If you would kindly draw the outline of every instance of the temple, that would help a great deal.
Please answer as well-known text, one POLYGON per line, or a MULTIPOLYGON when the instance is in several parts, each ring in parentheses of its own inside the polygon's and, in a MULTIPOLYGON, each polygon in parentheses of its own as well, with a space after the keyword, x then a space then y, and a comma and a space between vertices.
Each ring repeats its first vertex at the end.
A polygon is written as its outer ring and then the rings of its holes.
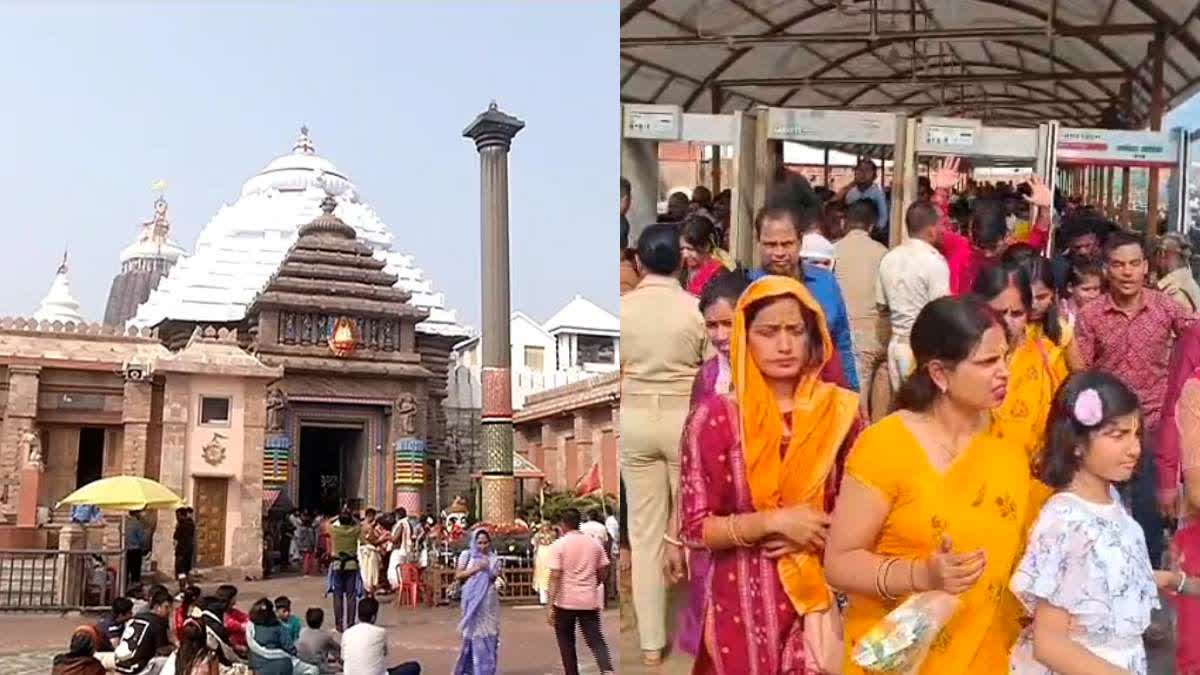
POLYGON ((123 326, 127 320, 133 317, 138 307, 148 299, 151 293, 179 259, 184 256, 184 249, 169 238, 168 203, 161 196, 154 202, 154 214, 151 220, 143 222, 138 238, 120 253, 120 273, 113 279, 104 314, 104 324, 123 326))
MULTIPOLYGON (((0 545, 37 546, 35 522, 61 527, 69 515, 54 505, 74 489, 100 477, 124 473, 149 476, 172 488, 197 510, 198 565, 212 577, 246 578, 260 575, 263 519, 272 507, 284 504, 330 513, 347 503, 432 514, 461 494, 440 489, 471 480, 469 462, 447 447, 445 400, 452 346, 471 335, 409 256, 392 250, 393 233, 362 198, 347 174, 317 154, 305 127, 291 149, 244 183, 236 200, 219 208, 189 253, 170 240, 166 201, 160 197, 137 240, 122 252, 102 323, 88 324, 69 287, 65 255, 48 293, 32 317, 0 320, 0 545)), ((154 533, 156 564, 169 568, 173 519, 159 516, 154 533)), ((115 545, 113 528, 104 528, 104 541, 115 545)))
POLYGON ((49 290, 33 314, 33 318, 38 321, 78 324, 86 323, 80 311, 80 304, 71 293, 69 281, 67 254, 64 252, 62 261, 58 268, 49 290))

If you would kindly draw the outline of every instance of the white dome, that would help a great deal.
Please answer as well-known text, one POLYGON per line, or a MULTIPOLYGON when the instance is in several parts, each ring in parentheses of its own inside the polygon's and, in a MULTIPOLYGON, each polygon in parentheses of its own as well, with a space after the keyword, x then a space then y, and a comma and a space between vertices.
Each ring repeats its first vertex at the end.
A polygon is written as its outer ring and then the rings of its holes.
POLYGON ((82 324, 86 323, 80 312, 80 304, 73 296, 70 290, 65 259, 63 264, 56 275, 50 289, 35 312, 33 318, 39 321, 43 321, 82 324))
POLYGON ((244 183, 240 194, 244 197, 276 190, 283 192, 290 191, 301 191, 312 188, 320 189, 334 195, 343 195, 356 201, 356 189, 344 172, 340 171, 332 162, 316 154, 307 127, 303 127, 291 153, 276 158, 256 175, 244 183))
POLYGON ((374 248, 376 257, 387 262, 385 271, 400 277, 395 286, 411 293, 411 303, 430 312, 429 318, 416 326, 420 332, 463 337, 470 332, 458 322, 455 312, 446 308, 444 295, 436 291, 411 256, 392 251, 393 234, 369 205, 360 202, 353 184, 332 163, 315 154, 305 128, 292 153, 273 160, 265 169, 245 183, 237 201, 222 206, 200 233, 192 254, 179 260, 140 307, 129 325, 150 327, 166 319, 205 322, 238 322, 272 275, 296 239, 299 228, 321 214, 320 204, 327 194, 336 195, 336 215, 355 230, 357 237, 374 248))

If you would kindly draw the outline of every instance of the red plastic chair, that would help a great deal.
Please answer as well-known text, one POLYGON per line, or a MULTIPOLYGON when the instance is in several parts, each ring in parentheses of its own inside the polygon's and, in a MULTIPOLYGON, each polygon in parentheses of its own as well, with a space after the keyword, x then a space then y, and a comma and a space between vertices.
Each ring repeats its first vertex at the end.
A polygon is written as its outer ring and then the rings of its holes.
POLYGON ((409 563, 401 565, 400 585, 397 596, 398 602, 402 605, 407 604, 414 608, 418 607, 422 593, 420 575, 420 571, 417 565, 409 563))

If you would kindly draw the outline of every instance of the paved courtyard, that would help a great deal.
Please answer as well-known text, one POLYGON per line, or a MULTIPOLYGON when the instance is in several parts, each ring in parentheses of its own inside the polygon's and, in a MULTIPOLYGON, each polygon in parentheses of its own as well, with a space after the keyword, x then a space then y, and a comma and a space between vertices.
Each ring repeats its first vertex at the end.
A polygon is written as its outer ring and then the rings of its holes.
MULTIPOLYGON (((390 641, 389 650, 394 661, 417 660, 427 673, 447 673, 451 671, 458 652, 457 623, 459 619, 457 608, 397 609, 385 600, 379 624, 389 629, 390 641)), ((96 619, 82 616, 0 614, 0 672, 4 675, 46 675, 53 654, 65 651, 72 628, 96 619)), ((505 675, 550 675, 562 672, 554 636, 540 607, 504 606, 500 664, 505 675)), ((326 624, 330 624, 331 602, 322 596, 324 581, 316 578, 285 577, 264 581, 239 583, 239 605, 245 609, 257 598, 289 595, 295 610, 302 614, 308 607, 319 606, 326 610, 326 624)), ((581 638, 579 642, 580 662, 584 673, 594 674, 598 671, 581 638)), ((604 614, 605 633, 617 633, 617 612, 613 610, 604 614)))

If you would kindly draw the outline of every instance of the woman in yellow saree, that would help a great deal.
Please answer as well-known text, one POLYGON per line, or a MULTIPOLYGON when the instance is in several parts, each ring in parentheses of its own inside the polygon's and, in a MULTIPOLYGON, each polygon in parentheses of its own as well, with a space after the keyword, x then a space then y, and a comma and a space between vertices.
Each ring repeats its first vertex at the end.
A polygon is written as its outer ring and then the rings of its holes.
POLYGON ((983 269, 976 278, 972 291, 1002 317, 1008 341, 1009 377, 1007 393, 1003 403, 992 412, 993 430, 999 437, 1023 447, 1030 462, 1038 453, 1055 393, 1068 374, 1063 350, 1044 334, 1042 326, 1032 327, 1029 319, 1034 298, 1027 267, 1003 265, 983 269))
POLYGON ((1007 672, 1009 652, 1019 630, 1008 583, 1020 555, 1029 516, 1030 467, 1022 449, 990 434, 990 413, 1005 400, 1008 376, 1006 335, 998 315, 976 296, 940 298, 928 304, 917 317, 910 337, 917 368, 898 394, 898 411, 865 430, 849 454, 826 548, 825 567, 828 583, 849 595, 845 627, 846 675, 864 672, 848 656, 858 640, 911 593, 940 589, 959 596, 961 606, 935 640, 919 672, 923 675, 999 675, 1007 672))

